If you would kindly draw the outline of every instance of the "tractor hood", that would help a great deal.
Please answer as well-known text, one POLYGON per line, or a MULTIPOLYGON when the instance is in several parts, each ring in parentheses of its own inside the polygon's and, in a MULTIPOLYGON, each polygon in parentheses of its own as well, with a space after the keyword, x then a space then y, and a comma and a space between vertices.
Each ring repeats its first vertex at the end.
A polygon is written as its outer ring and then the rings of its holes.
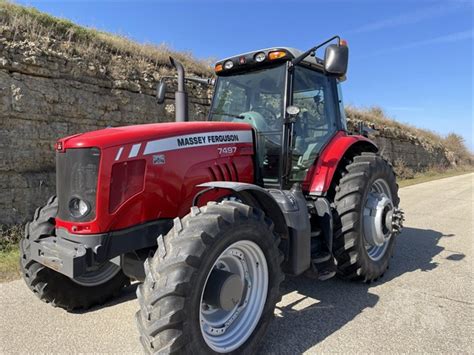
POLYGON ((246 123, 216 122, 195 121, 137 125, 124 127, 110 128, 67 137, 58 141, 56 145, 57 173, 57 193, 59 204, 59 210, 56 222, 57 228, 66 228, 70 233, 83 234, 106 233, 161 219, 170 219, 187 214, 195 196, 200 190, 197 185, 211 181, 237 181, 247 183, 254 183, 254 139, 252 126, 246 123), (71 200, 78 205, 78 199, 89 208, 87 214, 71 213, 71 200))
POLYGON ((215 132, 236 131, 248 131, 252 130, 251 124, 241 123, 219 122, 200 122, 176 122, 147 124, 110 128, 74 135, 58 140, 57 146, 58 150, 74 148, 79 148, 96 147, 101 149, 138 142, 145 142, 162 138, 192 135, 206 132, 215 132))

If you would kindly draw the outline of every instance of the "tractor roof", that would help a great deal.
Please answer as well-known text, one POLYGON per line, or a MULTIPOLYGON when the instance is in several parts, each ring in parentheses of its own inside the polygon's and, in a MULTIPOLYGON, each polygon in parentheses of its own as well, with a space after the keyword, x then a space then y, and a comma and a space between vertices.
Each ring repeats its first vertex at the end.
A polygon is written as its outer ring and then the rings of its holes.
MULTIPOLYGON (((297 49, 289 47, 271 47, 244 53, 225 58, 217 62, 215 66, 216 74, 220 75, 224 75, 237 72, 238 71, 247 71, 259 67, 272 64, 278 62, 284 62, 296 58, 304 53, 297 49), (264 59, 260 62, 256 60, 256 56, 262 53, 266 54, 265 55, 264 59), (273 59, 270 59, 272 53, 285 53, 285 55, 277 56, 273 59), (233 66, 230 68, 226 68, 225 63, 232 62, 233 66)), ((302 62, 309 65, 318 67, 318 68, 323 69, 323 60, 315 56, 307 56, 302 62)))

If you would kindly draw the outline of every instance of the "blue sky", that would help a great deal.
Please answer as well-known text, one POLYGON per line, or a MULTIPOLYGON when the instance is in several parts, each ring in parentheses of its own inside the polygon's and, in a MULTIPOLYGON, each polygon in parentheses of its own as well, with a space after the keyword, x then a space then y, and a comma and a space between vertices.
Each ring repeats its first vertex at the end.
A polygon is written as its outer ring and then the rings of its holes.
POLYGON ((79 24, 123 35, 140 42, 161 44, 165 43, 174 49, 192 52, 198 58, 220 58, 265 47, 285 45, 304 50, 335 34, 347 39, 350 47, 350 61, 348 79, 343 86, 345 103, 363 107, 379 105, 395 119, 444 134, 455 132, 464 136, 470 148, 474 151, 472 102, 473 98, 473 0, 307 0, 280 0, 188 1, 184 0, 128 1, 39 1, 23 0, 17 2, 35 7, 48 13, 69 19, 79 24))

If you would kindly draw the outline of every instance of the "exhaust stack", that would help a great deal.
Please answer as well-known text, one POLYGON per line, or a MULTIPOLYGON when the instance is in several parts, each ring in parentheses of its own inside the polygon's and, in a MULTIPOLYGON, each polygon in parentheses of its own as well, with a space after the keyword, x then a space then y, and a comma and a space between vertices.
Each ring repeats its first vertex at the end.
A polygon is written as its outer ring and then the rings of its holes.
POLYGON ((177 82, 178 80, 178 88, 175 94, 175 122, 184 122, 188 121, 188 100, 187 93, 185 87, 185 71, 183 65, 178 61, 170 57, 170 62, 172 66, 174 66, 177 71, 178 75, 177 82))

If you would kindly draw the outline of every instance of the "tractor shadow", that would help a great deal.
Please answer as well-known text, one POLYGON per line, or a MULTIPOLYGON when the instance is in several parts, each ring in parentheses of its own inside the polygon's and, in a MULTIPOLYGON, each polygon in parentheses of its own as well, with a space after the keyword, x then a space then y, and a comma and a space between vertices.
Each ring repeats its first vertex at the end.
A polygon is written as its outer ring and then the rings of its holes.
POLYGON ((116 306, 136 299, 136 290, 139 284, 138 282, 135 282, 121 290, 120 294, 116 297, 110 301, 102 305, 96 306, 90 308, 85 310, 81 309, 70 311, 74 314, 79 314, 92 313, 99 310, 110 307, 116 306))
MULTIPOLYGON (((260 353, 302 353, 325 339, 343 327, 366 309, 375 307, 379 300, 379 296, 370 292, 370 288, 392 280, 407 273, 418 271, 428 272, 438 267, 438 263, 432 259, 445 249, 437 244, 441 238, 455 237, 452 235, 445 235, 437 231, 412 228, 404 228, 402 234, 398 237, 394 256, 390 264, 390 268, 380 280, 371 284, 345 281, 336 278, 323 282, 316 281, 303 277, 287 277, 282 286, 283 301, 278 304, 275 318, 271 324, 261 347, 260 353)), ((446 260, 457 261, 463 259, 464 254, 454 254, 447 257, 446 260)))

